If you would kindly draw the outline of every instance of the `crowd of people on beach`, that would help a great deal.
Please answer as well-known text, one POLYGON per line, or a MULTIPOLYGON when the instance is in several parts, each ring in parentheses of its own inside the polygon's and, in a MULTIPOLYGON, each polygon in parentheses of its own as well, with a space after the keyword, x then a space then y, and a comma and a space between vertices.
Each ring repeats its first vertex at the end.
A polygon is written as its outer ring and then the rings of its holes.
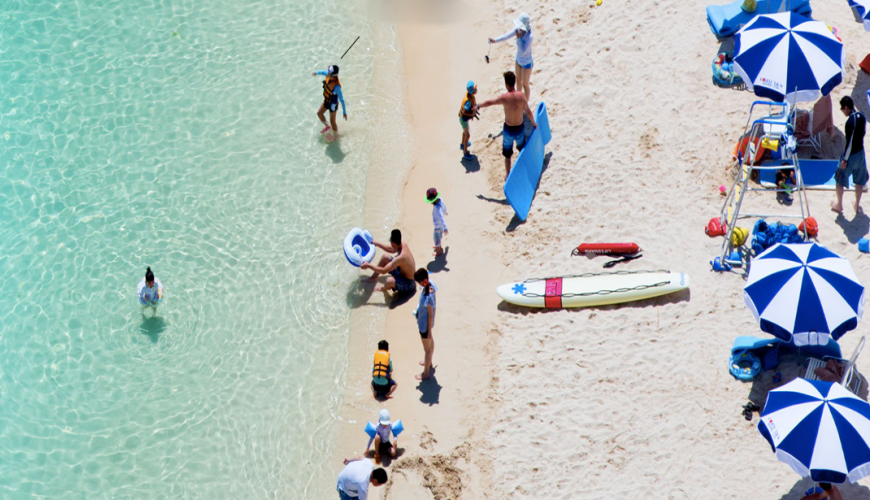
MULTIPOLYGON (((493 99, 477 103, 478 87, 473 80, 468 81, 459 112, 459 120, 462 131, 460 146, 463 161, 475 160, 475 156, 470 153, 470 121, 479 117, 479 109, 501 104, 504 110, 503 141, 502 151, 505 167, 505 180, 510 173, 514 148, 521 152, 526 143, 525 120, 528 119, 533 129, 537 127, 528 102, 530 93, 529 82, 533 66, 531 21, 529 14, 523 13, 514 22, 514 29, 496 38, 488 38, 490 44, 515 38, 517 45, 515 71, 505 71, 503 75, 506 92, 493 99)), ((392 229, 387 243, 372 240, 372 244, 384 252, 376 264, 363 262, 360 267, 373 273, 364 280, 375 282, 383 275, 387 276, 383 284, 374 289, 396 297, 412 295, 420 287, 419 299, 413 312, 423 348, 422 372, 414 377, 421 382, 431 378, 435 345, 433 328, 435 322, 438 287, 430 280, 429 272, 423 267, 418 268, 413 254, 399 229, 392 229)), ((343 460, 346 467, 339 473, 336 488, 341 500, 357 499, 366 500, 370 486, 381 486, 387 482, 387 471, 378 465, 382 455, 398 456, 398 438, 391 440, 392 426, 387 409, 382 409, 379 415, 379 423, 362 456, 343 460), (374 442, 373 460, 366 455, 374 442)), ((336 110, 340 100, 346 120, 347 116, 336 65, 331 65, 326 70, 313 73, 327 77, 323 84, 323 102, 318 111, 318 117, 325 127, 320 133, 330 133, 337 138, 336 110), (326 122, 324 113, 330 111, 330 124, 326 122)), ((399 387, 393 377, 393 364, 387 340, 380 340, 373 358, 371 390, 375 399, 390 399, 399 387)), ((440 259, 444 254, 443 239, 449 232, 446 220, 447 208, 440 192, 434 186, 426 191, 426 202, 432 205, 433 239, 433 256, 440 259)))

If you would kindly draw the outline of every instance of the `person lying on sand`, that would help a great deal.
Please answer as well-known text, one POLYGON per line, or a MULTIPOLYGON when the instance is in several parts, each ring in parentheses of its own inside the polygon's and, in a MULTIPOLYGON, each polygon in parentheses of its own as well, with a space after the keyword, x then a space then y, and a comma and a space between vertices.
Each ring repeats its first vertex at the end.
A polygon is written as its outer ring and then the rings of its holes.
POLYGON ((523 93, 515 89, 516 77, 513 72, 508 71, 503 74, 507 92, 496 98, 481 103, 477 108, 483 108, 499 104, 503 106, 505 115, 503 130, 503 154, 505 158, 506 180, 510 172, 514 143, 516 143, 518 152, 522 150, 525 145, 524 112, 529 119, 533 127, 537 127, 532 113, 528 105, 528 101, 523 93))
POLYGON ((374 245, 389 253, 398 254, 394 257, 383 254, 377 266, 364 262, 360 267, 364 269, 370 269, 375 272, 367 280, 374 281, 382 274, 390 274, 383 287, 376 287, 375 291, 387 291, 391 290, 397 293, 401 293, 414 291, 416 287, 414 280, 415 260, 407 244, 402 242, 402 236, 400 229, 394 229, 391 233, 388 246, 372 240, 374 245))

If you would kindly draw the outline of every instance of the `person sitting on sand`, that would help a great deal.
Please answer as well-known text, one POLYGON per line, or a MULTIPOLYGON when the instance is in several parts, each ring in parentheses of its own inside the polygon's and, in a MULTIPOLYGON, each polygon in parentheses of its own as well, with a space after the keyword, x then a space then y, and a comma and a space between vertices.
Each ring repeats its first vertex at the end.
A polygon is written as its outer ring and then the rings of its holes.
POLYGON ((391 357, 389 351, 389 343, 385 340, 378 341, 378 349, 374 355, 373 364, 372 380, 371 385, 373 394, 375 398, 382 398, 389 399, 397 387, 397 383, 393 380, 391 376, 393 368, 391 357))
POLYGON ((341 103, 344 120, 346 121, 348 116, 340 82, 338 77, 339 67, 336 65, 331 65, 325 70, 314 71, 311 76, 325 76, 326 78, 323 82, 323 101, 317 113, 318 117, 325 127, 321 131, 321 135, 332 130, 334 138, 338 138, 338 129, 336 121, 336 114, 338 103, 341 103), (328 109, 330 113, 330 124, 326 124, 325 113, 328 109))
POLYGON ((374 449, 374 459, 376 464, 380 463, 382 454, 388 454, 393 458, 397 458, 398 438, 395 438, 395 443, 391 443, 392 425, 388 409, 381 409, 379 415, 379 424, 376 428, 376 434, 369 439, 366 450, 363 455, 365 456, 374 441, 375 446, 374 449))
MULTIPOLYGON (((794 200, 790 195, 792 188, 786 185, 786 182, 790 182, 792 187, 796 185, 794 168, 782 168, 775 171, 775 184, 779 190, 784 190, 784 192, 778 191, 777 195, 782 197, 785 203, 790 203, 794 200)), ((780 164, 783 166, 791 166, 790 162, 784 161, 780 164)))
POLYGON ((857 214, 860 210, 860 200, 869 178, 864 149, 864 139, 866 127, 866 118, 862 112, 855 110, 853 101, 850 96, 845 96, 840 100, 841 112, 848 117, 845 125, 846 148, 841 159, 839 167, 835 172, 836 190, 836 202, 832 202, 831 208, 835 212, 841 213, 843 209, 842 200, 844 191, 848 186, 850 174, 855 187, 855 201, 854 208, 857 214))
POLYGON ((418 329, 424 349, 424 360, 419 363, 423 366, 423 373, 416 376, 416 380, 425 380, 430 378, 430 370, 433 364, 434 344, 434 336, 432 331, 436 309, 436 297, 437 287, 429 281, 428 271, 424 268, 420 268, 414 273, 414 280, 422 286, 418 306, 415 313, 417 319, 418 329))
POLYGON ((508 40, 513 37, 516 39, 517 47, 517 53, 515 63, 515 69, 517 77, 523 92, 527 100, 530 98, 530 76, 533 68, 532 47, 533 38, 531 30, 530 15, 524 12, 518 18, 514 20, 514 29, 495 39, 489 37, 489 43, 496 43, 508 40))
POLYGON ((511 157, 513 153, 513 146, 516 142, 518 152, 522 150, 525 144, 525 132, 523 112, 524 112, 535 129, 537 126, 525 95, 515 89, 516 76, 512 71, 504 72, 504 79, 507 92, 496 98, 481 103, 478 108, 483 108, 495 105, 503 105, 505 116, 503 128, 503 154, 505 158, 506 180, 510 172, 511 166, 511 157))
POLYGON ((478 113, 476 107, 476 100, 475 95, 477 92, 477 86, 473 81, 469 80, 466 86, 467 93, 461 105, 459 112, 459 121, 463 131, 460 145, 464 153, 463 160, 473 160, 476 156, 469 153, 468 148, 470 144, 470 121, 477 117, 478 113))
POLYGON ((394 257, 387 255, 382 256, 377 266, 364 262, 360 267, 364 269, 370 269, 374 272, 368 281, 375 281, 380 274, 390 274, 383 287, 377 287, 374 291, 393 291, 399 293, 411 292, 415 290, 414 278, 415 260, 407 244, 402 242, 402 237, 400 229, 394 229, 391 233, 388 246, 372 240, 372 243, 386 252, 398 254, 394 257))
POLYGON ((361 457, 344 459, 345 466, 338 476, 336 488, 339 494, 340 500, 349 500, 354 499, 367 500, 369 484, 376 487, 381 486, 387 482, 388 478, 387 472, 382 468, 375 469, 375 464, 369 459, 361 457))
POLYGON ((824 491, 802 497, 801 500, 822 500, 826 499, 833 500, 844 500, 838 488, 830 483, 819 483, 819 487, 824 491))

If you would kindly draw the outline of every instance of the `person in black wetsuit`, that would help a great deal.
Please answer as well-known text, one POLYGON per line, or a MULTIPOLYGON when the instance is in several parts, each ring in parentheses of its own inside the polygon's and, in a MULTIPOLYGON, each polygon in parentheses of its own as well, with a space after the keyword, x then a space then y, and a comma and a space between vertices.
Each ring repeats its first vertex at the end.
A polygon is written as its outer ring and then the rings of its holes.
POLYGON ((843 209, 842 201, 844 190, 848 187, 850 174, 855 185, 855 201, 854 208, 857 214, 860 210, 860 200, 868 180, 868 173, 863 145, 866 128, 866 119, 863 113, 855 109, 853 101, 848 95, 840 100, 841 112, 848 117, 845 128, 846 148, 841 159, 839 166, 835 173, 837 202, 832 202, 832 208, 834 212, 842 213, 843 209))

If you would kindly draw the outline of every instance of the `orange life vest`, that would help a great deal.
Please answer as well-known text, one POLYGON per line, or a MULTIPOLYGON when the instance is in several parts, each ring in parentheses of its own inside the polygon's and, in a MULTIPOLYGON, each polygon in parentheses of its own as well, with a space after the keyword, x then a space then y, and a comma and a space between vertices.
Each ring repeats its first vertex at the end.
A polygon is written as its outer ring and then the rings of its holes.
POLYGON ((323 83, 323 91, 324 103, 328 105, 337 103, 338 98, 334 92, 335 86, 341 86, 340 79, 336 76, 327 76, 323 83))
POLYGON ((467 93, 466 97, 463 100, 459 112, 459 116, 467 121, 475 117, 476 113, 472 110, 476 105, 476 99, 474 95, 475 94, 467 93), (470 100, 472 111, 466 110, 466 105, 470 100))
POLYGON ((390 355, 388 351, 379 350, 374 354, 372 378, 382 377, 388 379, 390 378, 390 355))

